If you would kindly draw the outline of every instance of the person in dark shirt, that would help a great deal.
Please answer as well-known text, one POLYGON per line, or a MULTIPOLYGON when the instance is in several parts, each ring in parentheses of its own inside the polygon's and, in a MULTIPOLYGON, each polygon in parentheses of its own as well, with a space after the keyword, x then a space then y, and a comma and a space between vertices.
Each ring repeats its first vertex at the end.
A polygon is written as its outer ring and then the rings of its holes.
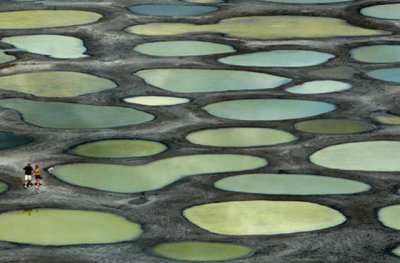
POLYGON ((30 163, 29 163, 23 168, 25 175, 25 179, 24 177, 25 181, 24 188, 28 188, 28 187, 33 185, 32 182, 32 176, 33 168, 32 168, 30 163))

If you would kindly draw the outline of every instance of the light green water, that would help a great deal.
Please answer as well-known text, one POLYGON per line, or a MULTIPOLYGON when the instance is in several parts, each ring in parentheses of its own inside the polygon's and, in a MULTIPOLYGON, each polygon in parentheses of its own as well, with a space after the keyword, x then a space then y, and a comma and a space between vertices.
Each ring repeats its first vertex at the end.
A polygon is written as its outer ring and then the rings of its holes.
POLYGON ((340 37, 367 36, 388 34, 390 32, 384 31, 367 29, 351 25, 342 19, 326 17, 298 16, 245 16, 226 19, 214 24, 202 24, 198 25, 194 24, 178 23, 152 23, 141 25, 135 25, 126 29, 127 32, 142 35, 178 35, 192 33, 220 33, 225 34, 230 37, 249 39, 286 39, 340 37))
POLYGON ((61 71, 46 71, 42 72, 24 73, 0 77, 0 89, 9 90, 26 93, 42 97, 72 97, 101 91, 117 87, 117 86, 113 81, 97 76, 79 72, 61 71))
POLYGON ((392 251, 393 254, 399 257, 400 257, 400 247, 398 247, 393 250, 392 251))
POLYGON ((91 244, 97 244, 114 243, 132 240, 138 237, 142 232, 140 225, 130 221, 125 218, 120 216, 102 212, 75 210, 53 209, 35 209, 35 211, 27 212, 22 210, 7 212, 0 214, 0 240, 5 241, 19 243, 49 246, 62 245, 91 244))
POLYGON ((385 207, 379 210, 378 213, 378 218, 381 223, 387 227, 392 228, 398 230, 400 230, 400 223, 398 219, 399 219, 400 215, 400 205, 393 205, 391 206, 385 207))
POLYGON ((359 133, 371 130, 375 128, 374 125, 367 122, 354 120, 340 119, 318 119, 314 120, 300 122, 295 124, 295 128, 300 131, 309 133, 332 134, 346 134, 359 133))
POLYGON ((129 10, 135 13, 144 15, 169 17, 176 16, 194 16, 206 14, 218 10, 218 8, 212 6, 192 5, 187 5, 165 4, 146 4, 142 5, 135 5, 130 7, 129 10))
POLYGON ((179 242, 163 243, 152 248, 151 251, 156 255, 173 260, 188 261, 222 261, 233 260, 248 257, 254 253, 254 249, 246 246, 230 244, 226 243, 208 242, 190 241, 183 241, 179 242))
POLYGON ((361 9, 360 13, 365 16, 384 19, 396 19, 394 20, 400 19, 400 3, 392 3, 394 4, 390 4, 378 5, 372 6, 361 9))
POLYGON ((8 189, 8 185, 5 183, 0 181, 0 193, 6 192, 8 189))
POLYGON ((267 160, 258 157, 246 155, 224 154, 204 154, 202 155, 195 155, 181 156, 164 159, 137 166, 119 165, 95 163, 81 163, 69 164, 57 166, 52 169, 51 173, 61 180, 71 184, 100 190, 113 192, 126 193, 133 193, 149 191, 160 189, 187 176, 216 173, 250 170, 262 167, 267 165, 267 160))
POLYGON ((224 64, 242 66, 267 67, 301 67, 317 65, 325 62, 334 57, 334 55, 320 52, 304 50, 275 50, 273 51, 269 51, 250 53, 249 54, 235 55, 219 59, 217 60, 224 64))
POLYGON ((263 73, 259 73, 246 71, 226 70, 187 69, 150 69, 137 72, 135 75, 145 80, 145 82, 156 87, 169 91, 181 93, 212 92, 226 91, 247 90, 270 89, 278 87, 291 81, 291 79, 286 78, 263 73))
POLYGON ((364 142, 357 142, 335 145, 324 148, 311 155, 310 159, 314 164, 333 169, 366 171, 389 172, 400 172, 400 141, 366 141, 364 142))
POLYGON ((332 3, 347 2, 352 0, 262 0, 265 1, 281 3, 302 4, 327 4, 332 3))
POLYGON ((112 140, 105 140, 93 142, 82 144, 77 146, 72 149, 72 153, 82 156, 101 158, 117 158, 138 157, 149 156, 157 154, 163 152, 168 148, 163 144, 158 142, 145 140, 114 139, 112 140))
POLYGON ((104 128, 132 125, 147 122, 153 119, 153 115, 135 109, 112 106, 99 106, 71 103, 53 102, 37 101, 21 99, 0 99, 0 107, 16 110, 22 115, 24 121, 28 123, 43 127, 51 128, 72 129, 81 129, 104 128))
POLYGON ((236 50, 230 46, 226 45, 208 42, 198 41, 162 41, 160 42, 154 42, 141 44, 135 47, 134 50, 147 55, 156 56, 168 57, 173 56, 198 56, 215 54, 236 52, 236 50))
POLYGON ((279 99, 244 99, 242 100, 236 100, 217 102, 203 107, 208 113, 216 117, 237 120, 260 121, 269 121, 295 119, 314 116, 333 111, 336 109, 335 105, 323 102, 303 100, 279 99))
POLYGON ((1 39, 1 42, 10 44, 16 47, 16 48, 24 50, 28 52, 37 54, 46 55, 53 58, 68 59, 80 58, 89 57, 83 54, 86 50, 83 42, 81 39, 69 36, 57 35, 23 35, 19 36, 5 37, 1 39))
POLYGON ((313 77, 322 78, 329 78, 348 79, 352 79, 353 75, 357 73, 358 73, 358 71, 351 67, 345 66, 338 66, 340 67, 335 67, 324 69, 314 70, 309 72, 309 75, 313 77))
POLYGON ((183 0, 186 2, 193 3, 204 4, 208 4, 223 3, 226 1, 222 0, 183 0))
POLYGON ((356 181, 333 177, 299 174, 246 174, 224 178, 216 182, 214 187, 224 190, 229 191, 260 194, 279 195, 325 195, 346 194, 350 194, 362 192, 369 190, 371 188, 369 185, 356 181))
POLYGON ((296 201, 274 201, 257 200, 253 201, 238 201, 214 203, 196 206, 184 210, 184 216, 192 223, 203 229, 213 233, 225 235, 271 235, 286 234, 309 231, 313 231, 332 227, 342 223, 347 220, 341 213, 328 207, 313 203, 296 201))
POLYGON ((6 54, 5 51, 0 50, 0 64, 5 63, 16 60, 16 57, 11 55, 6 54))
POLYGON ((349 89, 353 86, 352 85, 344 82, 331 80, 319 80, 315 81, 311 81, 285 89, 287 92, 297 94, 322 94, 327 93, 344 91, 349 89))
POLYGON ((380 80, 385 81, 396 83, 400 83, 400 68, 386 68, 384 69, 380 69, 371 71, 367 73, 368 76, 372 78, 380 80))
POLYGON ((386 113, 383 113, 379 114, 375 114, 375 116, 373 116, 374 119, 383 124, 392 125, 400 125, 400 116, 394 115, 395 114, 386 113))
POLYGON ((182 104, 190 102, 190 100, 186 98, 175 97, 161 96, 136 96, 138 97, 125 98, 124 100, 125 102, 137 104, 149 106, 169 106, 182 104))
POLYGON ((40 28, 59 27, 81 25, 92 23, 97 21, 104 16, 103 15, 93 12, 74 10, 24 10, 20 11, 0 12, 0 29, 35 29, 40 28))
POLYGON ((201 145, 223 147, 244 147, 265 146, 291 142, 296 140, 298 138, 287 132, 279 130, 266 128, 238 127, 233 128, 226 128, 210 129, 192 132, 185 138, 192 143, 201 145))
POLYGON ((400 62, 400 45, 373 45, 371 46, 366 46, 355 48, 350 51, 351 57, 355 60, 362 62, 371 63, 395 63, 400 62))

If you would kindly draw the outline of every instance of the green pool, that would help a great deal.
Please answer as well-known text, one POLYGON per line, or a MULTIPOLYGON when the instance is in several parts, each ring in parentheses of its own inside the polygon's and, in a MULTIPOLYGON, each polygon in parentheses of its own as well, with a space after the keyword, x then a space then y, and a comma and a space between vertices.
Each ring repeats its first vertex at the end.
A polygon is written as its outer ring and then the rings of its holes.
POLYGON ((391 3, 393 4, 374 5, 361 9, 360 12, 362 15, 375 18, 386 19, 392 19, 396 20, 400 19, 400 3, 391 3))
POLYGON ((270 121, 294 119, 309 117, 318 115, 330 112, 336 109, 335 105, 325 102, 304 100, 282 99, 245 99, 241 100, 236 100, 217 102, 203 107, 209 114, 221 118, 237 120, 256 121, 270 121))
POLYGON ((82 144, 75 147, 71 150, 71 153, 82 156, 90 157, 103 158, 117 158, 140 157, 149 156, 157 154, 163 152, 168 148, 163 144, 158 142, 145 140, 135 139, 112 139, 110 140, 104 140, 82 144))
POLYGON ((32 53, 46 55, 52 58, 67 59, 72 59, 88 57, 88 56, 83 54, 87 51, 82 40, 78 38, 69 36, 57 35, 46 35, 42 34, 40 35, 27 35, 7 37, 2 38, 0 41, 14 46, 19 49, 32 53))
POLYGON ((94 12, 75 10, 24 10, 20 11, 0 12, 0 29, 36 29, 40 28, 61 27, 69 26, 82 25, 92 23, 97 21, 104 16, 94 12))
POLYGON ((27 213, 22 210, 0 213, 0 227, 2 230, 0 234, 0 240, 9 242, 48 246, 76 245, 81 244, 99 244, 114 243, 133 240, 139 236, 142 232, 141 226, 124 218, 124 217, 108 213, 92 211, 55 209, 40 209, 27 213))
POLYGON ((33 138, 29 137, 30 136, 18 135, 11 132, 1 132, 0 130, 0 150, 2 149, 6 149, 15 147, 19 146, 24 145, 33 141, 33 138))
POLYGON ((225 34, 230 37, 249 39, 294 39, 317 38, 346 37, 365 36, 384 35, 390 33, 386 31, 374 30, 355 26, 348 24, 344 19, 326 17, 298 16, 287 16, 247 16, 224 19, 214 24, 165 23, 150 23, 142 25, 135 25, 126 29, 127 32, 135 34, 152 36, 159 35, 178 35, 192 33, 220 33, 225 34))
POLYGON ((350 50, 350 54, 353 59, 361 62, 372 63, 396 63, 400 62, 400 45, 372 45, 370 46, 364 46, 356 48, 350 50))
POLYGON ((316 81, 311 81, 285 89, 287 92, 297 94, 322 94, 326 93, 339 92, 351 89, 352 85, 344 82, 331 80, 320 80, 316 81))
POLYGON ((378 211, 378 218, 381 223, 387 227, 398 230, 400 230, 400 223, 398 219, 400 215, 400 205, 392 205, 383 208, 378 211))
POLYGON ((318 119, 314 120, 300 122, 295 124, 295 128, 300 131, 309 133, 330 134, 347 134, 360 133, 372 130, 376 127, 372 124, 367 122, 357 120, 343 119, 318 119))
POLYGON ((214 242, 186 241, 179 242, 163 243, 152 248, 151 251, 154 254, 161 257, 169 259, 183 261, 202 261, 200 262, 209 261, 223 261, 234 260, 249 257, 254 253, 254 249, 246 246, 226 243, 214 242))
POLYGON ((311 156, 310 159, 314 164, 324 167, 333 169, 366 171, 387 172, 400 172, 400 162, 398 161, 400 158, 400 141, 387 141, 383 140, 381 141, 369 141, 345 143, 343 144, 329 146, 318 151, 311 156))
POLYGON ((62 129, 84 129, 107 128, 125 126, 148 122, 154 118, 154 116, 145 112, 129 108, 113 106, 99 106, 82 104, 45 101, 37 101, 22 99, 0 99, 0 107, 2 107, 18 111, 22 116, 23 120, 28 123, 42 127, 62 129))
POLYGON ((124 101, 130 103, 143 105, 150 106, 170 106, 188 103, 190 100, 186 98, 177 97, 163 96, 139 96, 135 97, 125 98, 124 101))
POLYGON ((153 86, 169 91, 181 93, 191 93, 214 92, 228 91, 247 90, 272 89, 290 82, 292 80, 287 78, 264 73, 259 73, 247 71, 225 70, 190 69, 189 69, 151 69, 147 70, 142 70, 134 74, 145 80, 145 82, 153 86))
POLYGON ((189 141, 194 144, 209 146, 224 147, 244 147, 265 146, 291 142, 297 140, 297 137, 287 132, 279 130, 267 128, 241 127, 234 127, 228 128, 207 129, 190 133, 186 138, 189 141))
POLYGON ((149 191, 160 189, 185 177, 197 175, 250 170, 266 166, 268 161, 258 157, 247 155, 225 154, 203 154, 201 155, 192 155, 173 157, 152 162, 142 165, 133 166, 97 163, 78 163, 61 165, 57 166, 50 170, 53 175, 63 181, 74 185, 106 191, 122 193, 133 193, 149 191))
POLYGON ((334 55, 326 53, 306 50, 276 50, 272 51, 266 51, 250 53, 248 54, 234 55, 219 59, 217 60, 224 64, 240 66, 253 67, 299 67, 312 66, 324 63, 330 59, 334 58, 334 55))
POLYGON ((320 230, 336 226, 347 220, 340 212, 325 206, 314 203, 295 201, 277 201, 255 200, 252 201, 236 201, 206 204, 192 207, 183 211, 184 215, 190 222, 203 229, 212 233, 224 235, 277 235, 320 230))
POLYGON ((8 90, 31 94, 36 96, 45 97, 72 97, 101 91, 117 87, 117 85, 111 80, 93 75, 79 72, 65 71, 46 71, 42 72, 37 72, 25 73, 3 76, 0 77, 0 89, 8 90))
POLYGON ((340 178, 325 176, 302 174, 244 174, 225 178, 220 180, 215 183, 215 187, 227 191, 261 194, 276 195, 325 195, 352 194, 367 191, 372 187, 364 183, 340 178))
POLYGON ((6 54, 4 50, 0 50, 0 64, 6 63, 12 61, 16 60, 16 57, 11 55, 6 54))
POLYGON ((162 41, 158 42, 153 42, 141 44, 135 47, 134 50, 140 53, 153 56, 159 56, 163 57, 178 56, 178 57, 185 56, 199 56, 235 52, 236 50, 230 46, 222 44, 200 41, 162 41))

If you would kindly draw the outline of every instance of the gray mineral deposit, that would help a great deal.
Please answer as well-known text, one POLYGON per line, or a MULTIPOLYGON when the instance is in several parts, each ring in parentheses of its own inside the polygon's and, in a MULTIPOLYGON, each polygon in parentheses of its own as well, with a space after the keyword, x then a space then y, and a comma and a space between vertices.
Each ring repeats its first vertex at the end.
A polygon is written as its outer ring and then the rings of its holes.
POLYGON ((2 0, 0 9, 0 262, 79 263, 152 263, 185 262, 303 263, 383 263, 400 262, 400 18, 400 0, 54 0, 2 0), (34 169, 31 187, 29 162, 34 169), (41 171, 41 185, 35 184, 41 171))

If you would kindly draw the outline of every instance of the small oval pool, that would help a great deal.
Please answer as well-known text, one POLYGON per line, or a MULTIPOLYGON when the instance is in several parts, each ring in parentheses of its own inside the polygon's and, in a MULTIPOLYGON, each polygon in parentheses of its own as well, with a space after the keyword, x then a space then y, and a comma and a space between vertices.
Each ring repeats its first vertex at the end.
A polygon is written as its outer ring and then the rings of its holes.
POLYGON ((228 45, 221 44, 209 42, 199 41, 161 41, 159 42, 154 42, 141 44, 135 47, 134 50, 140 53, 153 56, 169 57, 174 56, 200 56, 216 54, 227 53, 231 53, 236 51, 235 49, 228 45))
POLYGON ((92 211, 40 208, 42 209, 21 210, 6 212, 0 214, 0 227, 2 230, 0 234, 0 240, 9 242, 48 246, 55 246, 85 244, 101 244, 114 243, 133 240, 139 236, 142 232, 141 226, 124 218, 124 217, 108 213, 92 211))
POLYGON ((362 192, 369 190, 371 187, 367 184, 351 180, 326 176, 309 175, 301 174, 244 174, 246 175, 231 176, 218 181, 215 183, 215 187, 222 190, 246 193, 277 195, 325 195, 352 194, 362 192))
POLYGON ((217 7, 200 5, 184 5, 162 4, 148 4, 144 5, 135 5, 130 7, 129 10, 137 14, 152 16, 165 16, 169 17, 176 16, 196 16, 210 13, 219 9, 217 7))
POLYGON ((339 212, 326 206, 314 203, 295 201, 276 201, 255 200, 251 201, 236 201, 206 204, 192 207, 184 210, 184 216, 192 223, 199 227, 212 233, 226 235, 274 235, 313 231, 329 228, 343 223, 347 219, 339 212))
POLYGON ((158 256, 160 256, 169 259, 183 261, 199 261, 203 262, 214 261, 221 261, 234 260, 243 258, 247 258, 253 254, 255 250, 249 247, 245 246, 226 243, 214 242, 186 241, 179 242, 163 243, 152 248, 151 252, 158 256))
POLYGON ((18 135, 11 132, 0 132, 0 149, 6 149, 15 147, 27 144, 33 141, 33 138, 26 136, 22 135, 18 135))
POLYGON ((1 42, 10 44, 21 50, 37 54, 46 55, 52 58, 67 59, 72 59, 89 57, 83 53, 86 52, 86 47, 84 46, 84 42, 80 39, 75 37, 59 35, 24 35, 20 36, 5 37, 1 39, 1 42))
POLYGON ((157 154, 163 152, 168 148, 163 144, 158 142, 145 140, 133 139, 112 139, 110 140, 104 140, 86 143, 77 146, 71 149, 71 153, 82 156, 100 158, 119 158, 138 157, 149 156, 157 154))
POLYGON ((190 102, 190 100, 186 98, 177 97, 161 96, 139 96, 135 97, 125 98, 124 101, 130 103, 149 106, 170 106, 184 104, 190 102))
POLYGON ((395 20, 400 19, 400 3, 395 3, 391 4, 375 5, 361 9, 360 13, 365 16, 383 19, 391 19, 395 20))
POLYGON ((371 71, 367 73, 369 77, 379 80, 391 82, 396 83, 400 83, 400 68, 388 68, 384 69, 380 69, 371 71))
POLYGON ((309 133, 330 134, 347 134, 360 133, 364 132, 369 131, 375 128, 374 125, 367 122, 355 120, 343 119, 317 119, 315 120, 306 121, 300 122, 295 124, 295 128, 300 131, 309 133))
POLYGON ((318 65, 323 63, 335 57, 334 55, 327 53, 305 50, 275 50, 273 51, 269 51, 250 53, 249 54, 235 55, 219 59, 217 60, 224 64, 240 66, 253 67, 302 67, 318 65))
POLYGON ((226 91, 257 90, 262 89, 270 89, 275 88, 290 82, 291 79, 264 73, 259 73, 247 71, 227 70, 190 69, 154 69, 142 70, 134 74, 145 80, 145 82, 153 86, 169 91, 181 93, 219 92, 226 91))
POLYGON ((351 57, 355 60, 362 62, 371 63, 396 63, 400 62, 400 45, 372 45, 370 46, 366 46, 355 48, 350 51, 351 57))
POLYGON ((400 172, 400 141, 383 141, 371 141, 353 142, 329 146, 322 149, 311 155, 310 160, 315 164, 324 167, 333 169, 365 171, 388 172, 400 172))
POLYGON ((25 73, 3 76, 0 77, 0 89, 9 90, 30 94, 43 97, 72 97, 101 91, 111 89, 117 87, 116 83, 108 79, 93 75, 79 72, 65 71, 46 71, 42 72, 37 72, 25 73))
POLYGON ((320 94, 336 92, 344 91, 350 89, 351 89, 352 85, 344 82, 331 80, 318 80, 316 81, 311 81, 285 89, 287 92, 297 94, 320 94))
POLYGON ((335 105, 326 102, 302 100, 282 99, 244 99, 242 100, 236 100, 217 102, 203 107, 208 113, 216 117, 236 120, 259 121, 271 121, 295 119, 314 116, 330 112, 336 109, 335 105))
POLYGON ((222 128, 202 130, 190 133, 186 138, 189 141, 194 144, 221 147, 244 147, 267 146, 291 142, 297 140, 297 137, 287 132, 279 130, 267 128, 243 127, 232 127, 230 128, 222 128))

